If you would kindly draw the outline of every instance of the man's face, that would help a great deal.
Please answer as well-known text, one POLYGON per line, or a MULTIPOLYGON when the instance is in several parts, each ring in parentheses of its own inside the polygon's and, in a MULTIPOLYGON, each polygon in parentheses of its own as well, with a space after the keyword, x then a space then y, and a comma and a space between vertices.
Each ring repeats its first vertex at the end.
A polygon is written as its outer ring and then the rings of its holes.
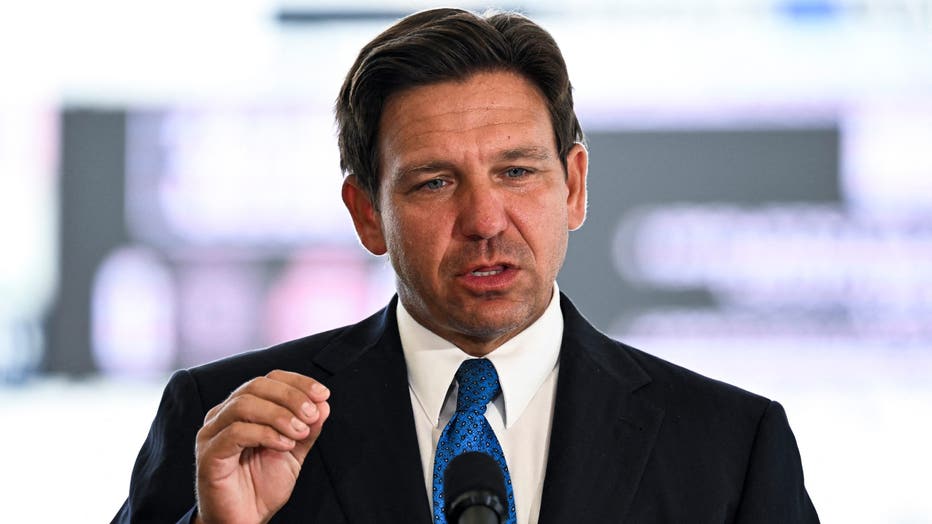
POLYGON ((537 89, 522 77, 508 72, 478 73, 461 82, 446 82, 408 89, 388 98, 378 131, 380 187, 378 211, 351 177, 344 186, 344 197, 364 246, 378 255, 387 252, 397 274, 399 299, 418 322, 475 356, 486 354, 531 324, 544 312, 552 296, 552 284, 565 257, 569 230, 579 227, 585 219, 587 152, 577 144, 568 155, 566 172, 561 164, 546 103, 537 89))

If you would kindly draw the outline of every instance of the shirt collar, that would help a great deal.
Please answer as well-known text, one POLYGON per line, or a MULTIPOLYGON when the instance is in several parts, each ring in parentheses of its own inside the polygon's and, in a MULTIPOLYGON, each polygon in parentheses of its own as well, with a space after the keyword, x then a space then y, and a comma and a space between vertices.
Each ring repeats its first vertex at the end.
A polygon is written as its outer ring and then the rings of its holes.
MULTIPOLYGON (((563 331, 563 318, 559 301, 559 290, 555 281, 551 301, 543 314, 525 330, 509 340, 486 356, 494 365, 499 376, 505 408, 504 418, 505 428, 511 427, 519 418, 530 401, 557 364, 563 331)), ((472 358, 453 344, 432 332, 417 322, 398 300, 396 313, 400 337, 408 372, 409 384, 421 408, 435 427, 439 427, 441 411, 457 370, 463 361, 472 358)))

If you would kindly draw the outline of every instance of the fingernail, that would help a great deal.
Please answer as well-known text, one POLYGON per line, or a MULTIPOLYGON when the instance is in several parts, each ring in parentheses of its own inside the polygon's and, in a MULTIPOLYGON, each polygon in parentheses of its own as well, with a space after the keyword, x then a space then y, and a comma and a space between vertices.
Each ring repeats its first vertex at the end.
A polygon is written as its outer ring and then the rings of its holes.
POLYGON ((296 418, 292 418, 291 423, 292 427, 296 430, 299 431, 303 431, 309 427, 306 424, 300 420, 296 418))
POLYGON ((290 445, 294 443, 294 441, 286 436, 281 434, 279 434, 279 438, 282 443, 286 445, 290 445))
POLYGON ((311 388, 313 392, 317 393, 321 393, 321 394, 329 392, 328 388, 322 384, 320 383, 315 383, 311 388))
POLYGON ((305 402, 301 407, 301 409, 304 415, 309 418, 316 416, 318 410, 314 404, 305 402))

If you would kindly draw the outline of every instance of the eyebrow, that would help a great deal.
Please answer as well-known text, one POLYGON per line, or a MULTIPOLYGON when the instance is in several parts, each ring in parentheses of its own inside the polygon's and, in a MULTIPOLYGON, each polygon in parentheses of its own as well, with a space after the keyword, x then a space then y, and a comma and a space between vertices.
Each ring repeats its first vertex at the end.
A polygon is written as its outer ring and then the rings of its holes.
POLYGON ((401 179, 423 173, 429 173, 439 171, 455 169, 453 163, 442 161, 435 161, 422 164, 420 164, 402 168, 398 172, 398 178, 401 179))
POLYGON ((543 161, 550 160, 552 156, 550 149, 534 146, 530 146, 528 147, 521 147, 502 151, 498 156, 498 160, 514 160, 527 159, 539 161, 543 161))

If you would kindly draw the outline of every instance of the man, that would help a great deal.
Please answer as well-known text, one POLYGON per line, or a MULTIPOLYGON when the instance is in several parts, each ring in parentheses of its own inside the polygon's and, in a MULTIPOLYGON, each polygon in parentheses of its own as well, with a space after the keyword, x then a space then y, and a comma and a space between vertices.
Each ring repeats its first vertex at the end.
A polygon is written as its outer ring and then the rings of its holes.
POLYGON ((780 404, 684 370, 605 337, 586 322, 554 284, 566 252, 569 231, 582 226, 586 211, 587 154, 575 115, 564 60, 550 36, 531 21, 510 13, 482 17, 451 8, 412 14, 365 46, 346 78, 337 105, 342 166, 347 175, 341 192, 363 246, 376 255, 387 254, 396 272, 398 296, 384 310, 357 324, 179 372, 172 377, 135 467, 129 495, 115 522, 443 522, 442 466, 458 449, 459 422, 471 416, 469 430, 495 433, 482 441, 508 478, 509 523, 700 522, 791 523, 819 521, 805 490, 798 450, 780 404), (461 409, 475 383, 483 381, 492 393, 475 408, 461 409))

